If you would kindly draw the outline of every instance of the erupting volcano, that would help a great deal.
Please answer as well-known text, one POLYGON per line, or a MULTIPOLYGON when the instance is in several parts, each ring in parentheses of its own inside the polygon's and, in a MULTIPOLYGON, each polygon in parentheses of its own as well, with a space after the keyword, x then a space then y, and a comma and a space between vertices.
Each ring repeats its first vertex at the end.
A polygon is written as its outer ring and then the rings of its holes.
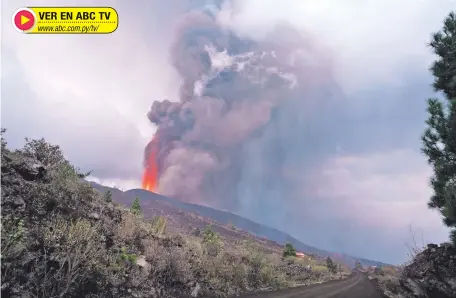
POLYGON ((145 163, 144 168, 145 166, 142 182, 142 188, 149 191, 156 192, 158 184, 158 177, 157 154, 157 139, 155 135, 145 151, 148 151, 148 155, 146 156, 145 163))
MULTIPOLYGON (((295 187, 301 191, 301 181, 294 186, 295 177, 288 179, 281 174, 300 170, 305 165, 310 174, 314 154, 320 156, 320 147, 308 144, 322 144, 321 134, 312 132, 322 124, 321 131, 330 130, 323 118, 335 119, 334 111, 339 111, 340 92, 332 73, 332 56, 314 37, 284 24, 275 26, 266 36, 257 39, 239 35, 217 18, 221 15, 223 4, 229 4, 227 0, 200 0, 196 1, 177 1, 189 4, 188 10, 173 24, 175 30, 169 45, 170 62, 179 78, 174 84, 179 87, 179 92, 169 99, 151 98, 152 104, 146 116, 156 129, 155 135, 145 149, 143 189, 155 191, 159 185, 160 194, 184 202, 210 206, 237 212, 244 210, 261 216, 266 209, 277 215, 277 207, 282 197, 295 197, 295 187), (302 142, 303 132, 309 133, 302 142)), ((283 219, 287 218, 287 212, 283 211, 283 219)), ((278 223, 283 221, 276 216, 278 223)))

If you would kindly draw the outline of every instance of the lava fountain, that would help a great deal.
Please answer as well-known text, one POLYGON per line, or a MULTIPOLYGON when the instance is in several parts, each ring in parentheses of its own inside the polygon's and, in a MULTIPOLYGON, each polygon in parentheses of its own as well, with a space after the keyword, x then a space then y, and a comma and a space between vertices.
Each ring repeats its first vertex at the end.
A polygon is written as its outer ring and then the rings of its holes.
POLYGON ((158 167, 157 162, 158 144, 158 140, 156 134, 152 140, 149 144, 147 149, 149 154, 146 157, 145 163, 144 168, 145 166, 142 182, 142 188, 149 191, 156 192, 158 184, 158 167))

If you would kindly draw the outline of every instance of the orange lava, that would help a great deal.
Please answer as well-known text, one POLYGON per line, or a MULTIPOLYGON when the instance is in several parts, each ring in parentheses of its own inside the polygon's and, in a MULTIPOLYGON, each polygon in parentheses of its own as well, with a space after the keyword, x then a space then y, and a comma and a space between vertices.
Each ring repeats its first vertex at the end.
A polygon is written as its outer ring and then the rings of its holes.
POLYGON ((147 161, 145 167, 142 182, 142 188, 149 191, 156 192, 158 184, 158 169, 156 157, 157 157, 157 140, 155 135, 150 144, 150 149, 147 161))

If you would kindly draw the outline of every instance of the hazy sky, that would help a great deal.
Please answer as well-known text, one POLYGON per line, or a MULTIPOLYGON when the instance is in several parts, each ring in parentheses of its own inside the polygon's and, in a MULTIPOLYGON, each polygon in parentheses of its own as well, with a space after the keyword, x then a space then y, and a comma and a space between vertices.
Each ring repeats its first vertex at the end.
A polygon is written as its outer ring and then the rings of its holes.
MULTIPOLYGON (((338 247, 342 251, 363 257, 398 263, 406 259, 409 224, 422 233, 425 241, 440 242, 447 239, 447 233, 437 213, 427 209, 426 204, 431 192, 428 186, 430 171, 420 151, 420 135, 424 127, 426 98, 432 95, 431 81, 428 69, 433 57, 426 45, 432 32, 440 29, 443 19, 456 4, 450 0, 384 0, 319 0, 281 0, 250 0, 242 5, 236 6, 239 10, 234 18, 224 17, 225 23, 240 34, 260 39, 278 21, 286 21, 315 36, 332 54, 336 77, 346 96, 350 98, 354 133, 339 136, 340 144, 334 147, 339 156, 327 160, 327 170, 317 179, 324 179, 329 184, 312 191, 331 199, 328 204, 336 206, 347 225, 337 228, 328 226, 328 237, 324 240, 300 233, 298 218, 290 232, 306 243, 324 248, 338 247), (359 152, 346 149, 357 143, 350 139, 353 134, 364 143, 359 152), (350 239, 350 246, 335 235, 350 239)), ((69 159, 80 168, 94 171, 94 179, 126 189, 139 186, 144 148, 154 131, 145 114, 154 100, 177 99, 179 79, 167 61, 172 21, 179 13, 179 5, 165 5, 157 0, 128 2, 110 1, 76 1, 77 5, 105 5, 117 8, 121 24, 113 35, 23 35, 14 30, 11 24, 11 14, 20 6, 60 5, 62 1, 2 1, 2 126, 8 129, 7 139, 12 147, 22 146, 24 137, 43 137, 61 146, 69 159)))

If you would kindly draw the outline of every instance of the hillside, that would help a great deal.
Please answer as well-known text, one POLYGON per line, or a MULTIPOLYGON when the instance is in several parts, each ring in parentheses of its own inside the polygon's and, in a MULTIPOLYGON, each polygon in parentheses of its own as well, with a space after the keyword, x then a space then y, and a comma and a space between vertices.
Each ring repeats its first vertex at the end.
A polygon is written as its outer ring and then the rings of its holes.
MULTIPOLYGON (((2 136, 1 165, 1 188, 2 192, 1 209, 1 297, 145 297, 228 297, 248 293, 280 289, 300 284, 312 284, 344 277, 343 266, 328 267, 318 259, 306 259, 312 267, 293 259, 282 258, 282 246, 239 230, 218 225, 208 226, 211 222, 194 215, 192 222, 199 223, 202 229, 196 234, 197 228, 184 232, 181 218, 193 218, 151 215, 148 202, 131 209, 112 201, 112 196, 102 194, 85 181, 86 174, 81 173, 67 161, 58 146, 51 145, 43 140, 28 140, 22 150, 9 150, 2 136)), ((166 210, 167 201, 158 207, 160 214, 178 209, 170 205, 166 210)), ((115 192, 117 199, 121 196, 128 200, 129 193, 115 192)))
POLYGON ((205 219, 206 222, 211 221, 215 226, 220 225, 233 226, 256 236, 270 240, 271 245, 282 246, 286 243, 290 243, 300 251, 310 254, 314 254, 323 257, 329 256, 353 268, 357 259, 364 266, 383 266, 388 265, 384 263, 332 252, 325 251, 305 244, 299 240, 286 233, 273 228, 268 227, 232 213, 200 205, 186 203, 141 189, 134 189, 123 192, 123 191, 91 182, 92 186, 102 192, 110 191, 113 195, 113 200, 121 204, 130 205, 136 197, 140 198, 146 216, 163 215, 168 216, 173 223, 174 221, 176 230, 187 229, 191 229, 195 227, 201 228, 203 223, 199 223, 195 218, 195 214, 199 216, 200 220, 205 219))

